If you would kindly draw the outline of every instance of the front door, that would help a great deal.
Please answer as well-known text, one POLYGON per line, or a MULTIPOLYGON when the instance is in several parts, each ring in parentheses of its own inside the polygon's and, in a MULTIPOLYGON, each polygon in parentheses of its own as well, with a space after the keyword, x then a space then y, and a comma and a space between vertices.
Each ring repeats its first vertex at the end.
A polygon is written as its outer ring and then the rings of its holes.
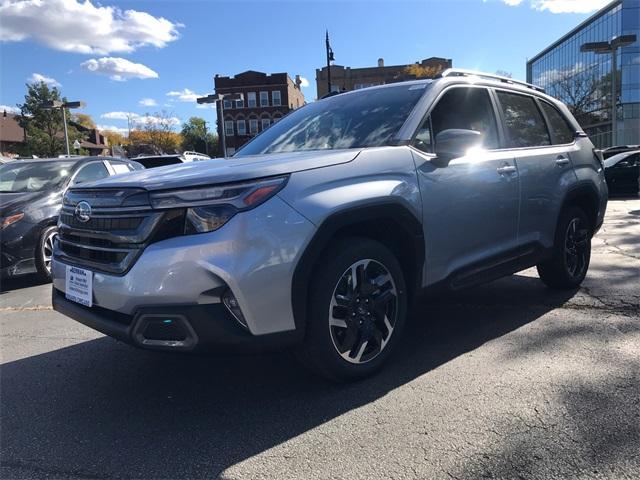
POLYGON ((442 94, 417 134, 414 144, 417 169, 423 204, 423 219, 426 248, 425 277, 427 285, 485 266, 490 266, 491 260, 516 247, 519 204, 518 170, 511 152, 496 150, 500 147, 495 113, 488 91, 482 87, 457 86, 448 89, 442 94), (434 137, 445 129, 467 129, 479 131, 483 136, 483 149, 452 160, 446 167, 438 167, 429 161, 435 148, 434 137))

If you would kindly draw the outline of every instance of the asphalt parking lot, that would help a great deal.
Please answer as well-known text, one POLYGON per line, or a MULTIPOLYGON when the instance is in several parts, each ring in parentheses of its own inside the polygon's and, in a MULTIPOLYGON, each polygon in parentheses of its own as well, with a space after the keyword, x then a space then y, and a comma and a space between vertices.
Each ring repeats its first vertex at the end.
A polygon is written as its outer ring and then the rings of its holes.
POLYGON ((141 351, 114 341, 50 310, 50 285, 34 285, 31 279, 3 283, 0 299, 2 364, 0 372, 1 478, 398 478, 521 478, 525 479, 580 478, 637 479, 640 475, 640 200, 611 200, 604 226, 594 240, 591 269, 580 291, 558 293, 544 288, 533 269, 468 291, 426 298, 415 311, 401 348, 381 375, 352 385, 333 385, 307 374, 286 352, 261 356, 190 357, 141 351))

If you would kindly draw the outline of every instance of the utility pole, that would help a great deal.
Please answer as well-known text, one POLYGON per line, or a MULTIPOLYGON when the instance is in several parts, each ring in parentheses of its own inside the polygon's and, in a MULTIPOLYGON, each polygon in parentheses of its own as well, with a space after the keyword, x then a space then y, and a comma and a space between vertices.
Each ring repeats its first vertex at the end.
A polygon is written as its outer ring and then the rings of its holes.
POLYGON ((329 39, 328 30, 326 30, 326 50, 327 72, 327 79, 328 93, 329 95, 332 91, 331 76, 331 72, 330 68, 331 66, 331 62, 335 60, 333 51, 330 45, 329 39))

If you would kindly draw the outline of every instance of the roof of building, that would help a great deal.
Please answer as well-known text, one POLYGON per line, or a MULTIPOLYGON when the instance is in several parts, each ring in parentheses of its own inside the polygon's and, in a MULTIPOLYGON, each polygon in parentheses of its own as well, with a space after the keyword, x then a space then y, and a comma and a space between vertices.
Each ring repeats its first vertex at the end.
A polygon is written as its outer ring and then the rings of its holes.
POLYGON ((622 3, 622 0, 615 0, 610 3, 589 17, 567 33, 533 57, 527 61, 527 64, 531 64, 572 36, 597 19, 605 14, 609 11, 622 3))
POLYGON ((24 129, 19 124, 17 120, 16 115, 8 113, 0 115, 0 141, 7 142, 24 142, 24 129))

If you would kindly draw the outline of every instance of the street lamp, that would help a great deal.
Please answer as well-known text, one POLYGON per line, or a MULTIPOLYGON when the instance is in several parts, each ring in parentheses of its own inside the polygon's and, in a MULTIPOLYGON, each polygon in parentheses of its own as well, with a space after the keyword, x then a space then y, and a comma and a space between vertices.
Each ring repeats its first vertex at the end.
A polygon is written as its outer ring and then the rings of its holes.
POLYGON ((611 110, 612 132, 612 146, 617 144, 617 54, 617 50, 622 47, 627 46, 635 42, 638 37, 634 34, 627 35, 615 36, 610 41, 592 42, 582 44, 580 48, 581 52, 592 52, 596 54, 610 54, 612 63, 611 74, 611 110))
POLYGON ((224 121, 223 100, 239 101, 244 99, 243 95, 235 93, 231 94, 222 94, 219 93, 215 94, 210 94, 204 97, 197 98, 197 104, 204 104, 217 103, 218 119, 218 124, 220 127, 220 139, 222 143, 223 158, 227 158, 226 143, 226 135, 224 121))
POLYGON ((66 152, 67 156, 70 156, 70 150, 66 117, 66 108, 71 109, 84 107, 86 105, 83 101, 64 102, 56 100, 52 101, 48 101, 41 104, 41 107, 45 109, 61 109, 63 117, 64 132, 65 134, 66 152))

